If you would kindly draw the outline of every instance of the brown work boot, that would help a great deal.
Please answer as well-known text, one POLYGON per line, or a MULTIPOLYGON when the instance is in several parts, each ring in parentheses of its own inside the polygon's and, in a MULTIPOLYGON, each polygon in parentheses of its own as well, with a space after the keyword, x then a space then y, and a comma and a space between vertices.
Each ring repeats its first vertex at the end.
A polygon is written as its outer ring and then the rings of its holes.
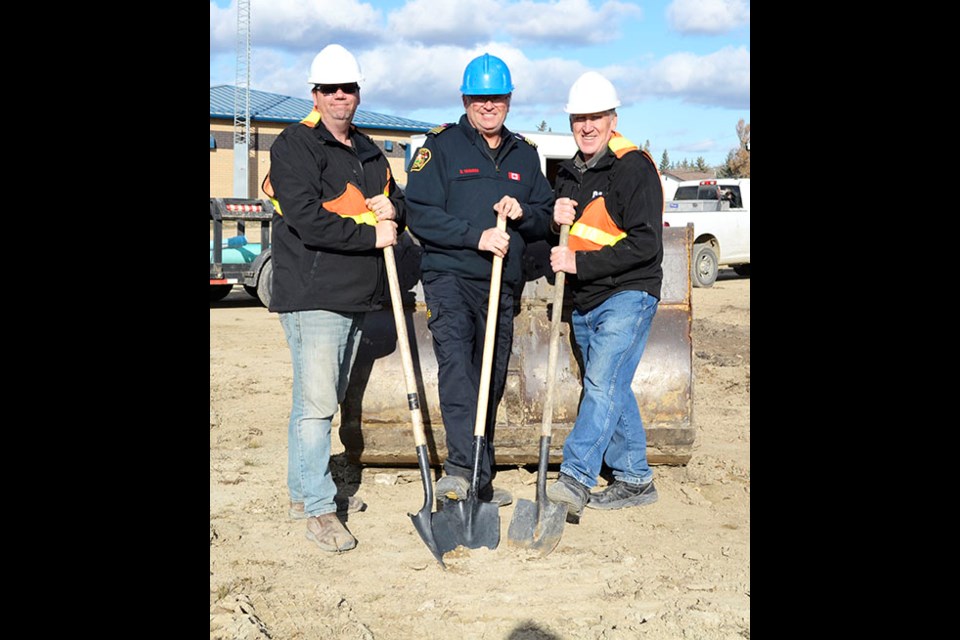
MULTIPOLYGON (((337 514, 342 515, 351 514, 365 510, 366 506, 365 502, 357 495, 348 496, 336 495, 334 499, 337 509, 337 514)), ((288 515, 291 519, 298 520, 307 519, 305 512, 303 502, 290 502, 288 515)))
POLYGON ((307 526, 306 537, 317 544, 322 550, 332 552, 340 552, 352 549, 356 546, 356 540, 341 522, 335 513, 330 513, 307 518, 307 526))

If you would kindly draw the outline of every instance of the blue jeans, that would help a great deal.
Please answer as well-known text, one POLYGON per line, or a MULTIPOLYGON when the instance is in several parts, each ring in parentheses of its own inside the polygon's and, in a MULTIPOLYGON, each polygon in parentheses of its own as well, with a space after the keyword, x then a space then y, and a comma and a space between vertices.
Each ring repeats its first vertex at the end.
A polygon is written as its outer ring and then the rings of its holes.
POLYGON ((363 313, 343 313, 320 310, 279 313, 280 320, 290 350, 293 372, 292 405, 288 427, 288 486, 291 502, 304 502, 304 511, 310 517, 337 511, 334 499, 337 489, 330 470, 332 420, 345 396, 351 370, 360 341, 363 313))
POLYGON ((583 395, 574 426, 565 441, 560 471, 588 487, 594 487, 603 461, 610 467, 615 478, 631 484, 645 484, 654 476, 647 462, 645 433, 637 401, 631 385, 645 347, 651 325, 658 306, 658 299, 642 291, 624 291, 615 294, 588 312, 573 311, 572 318, 575 339, 583 358, 583 395))

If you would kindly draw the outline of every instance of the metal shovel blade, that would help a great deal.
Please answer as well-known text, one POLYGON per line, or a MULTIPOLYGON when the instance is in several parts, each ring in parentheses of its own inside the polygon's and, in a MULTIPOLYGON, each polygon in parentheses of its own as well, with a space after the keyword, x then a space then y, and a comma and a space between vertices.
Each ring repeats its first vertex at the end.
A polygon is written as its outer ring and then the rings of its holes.
POLYGON ((539 551, 543 555, 547 555, 555 549, 563 533, 566 515, 566 506, 546 500, 540 508, 537 503, 529 500, 521 499, 517 503, 508 531, 508 542, 513 546, 539 551))
POLYGON ((442 567, 446 569, 441 552, 438 546, 435 515, 431 511, 434 500, 433 487, 430 475, 430 469, 425 445, 417 446, 417 454, 424 492, 424 503, 420 511, 415 514, 408 513, 412 520, 414 526, 421 538, 442 567))
POLYGON ((550 436, 542 436, 540 443, 540 456, 536 492, 536 502, 522 499, 518 500, 508 531, 508 542, 513 546, 537 550, 544 556, 553 551, 562 535, 566 519, 567 507, 550 501, 546 496, 546 478, 549 456, 550 436))
POLYGON ((489 547, 493 551, 500 543, 500 522, 497 504, 478 501, 475 495, 468 495, 467 499, 449 503, 444 508, 433 515, 434 534, 437 546, 442 555, 460 546, 471 548, 489 547))

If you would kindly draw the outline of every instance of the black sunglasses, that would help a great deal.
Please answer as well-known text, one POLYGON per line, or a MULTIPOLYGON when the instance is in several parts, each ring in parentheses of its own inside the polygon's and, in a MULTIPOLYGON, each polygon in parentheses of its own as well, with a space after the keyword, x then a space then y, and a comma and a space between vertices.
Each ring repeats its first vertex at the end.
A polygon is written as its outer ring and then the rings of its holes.
POLYGON ((339 88, 344 94, 355 94, 359 89, 359 85, 356 83, 346 83, 344 84, 319 84, 314 86, 314 90, 318 90, 324 95, 328 95, 335 94, 339 88))

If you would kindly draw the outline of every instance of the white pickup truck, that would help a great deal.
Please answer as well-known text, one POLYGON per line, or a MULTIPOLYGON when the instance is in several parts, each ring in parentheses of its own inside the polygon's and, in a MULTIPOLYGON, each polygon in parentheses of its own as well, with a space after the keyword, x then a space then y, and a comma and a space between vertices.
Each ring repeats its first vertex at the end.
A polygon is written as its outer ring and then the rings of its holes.
POLYGON ((719 265, 730 265, 738 275, 750 276, 750 178, 736 179, 716 179, 684 181, 679 183, 673 199, 665 203, 663 218, 664 226, 674 227, 694 224, 694 242, 691 259, 691 280, 694 287, 710 287, 716 281, 719 265))

